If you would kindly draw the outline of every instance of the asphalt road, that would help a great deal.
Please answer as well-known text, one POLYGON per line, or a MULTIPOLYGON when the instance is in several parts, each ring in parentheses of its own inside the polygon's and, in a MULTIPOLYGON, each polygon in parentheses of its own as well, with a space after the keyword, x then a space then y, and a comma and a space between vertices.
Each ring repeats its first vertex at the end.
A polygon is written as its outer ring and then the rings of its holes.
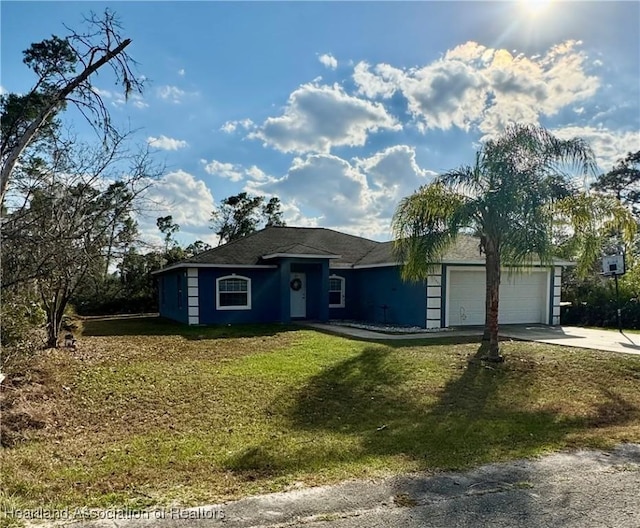
POLYGON ((151 526, 166 528, 262 527, 353 528, 429 527, 438 528, 466 527, 519 528, 593 528, 597 527, 640 528, 640 444, 623 444, 611 452, 583 451, 556 454, 536 459, 489 465, 467 472, 441 474, 436 476, 412 475, 374 481, 351 481, 335 486, 312 488, 248 498, 236 502, 188 510, 167 511, 148 519, 128 520, 123 519, 76 523, 75 527, 147 528, 151 526))

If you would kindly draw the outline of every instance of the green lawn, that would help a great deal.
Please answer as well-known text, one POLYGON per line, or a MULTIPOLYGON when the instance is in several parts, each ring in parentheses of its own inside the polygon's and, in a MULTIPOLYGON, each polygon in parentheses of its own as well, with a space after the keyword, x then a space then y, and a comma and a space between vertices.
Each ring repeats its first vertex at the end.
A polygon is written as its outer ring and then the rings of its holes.
POLYGON ((380 344, 351 340, 295 327, 273 326, 190 328, 150 319, 138 320, 86 321, 77 351, 52 351, 38 360, 33 371, 7 388, 8 425, 19 423, 30 427, 8 437, 12 445, 2 451, 2 509, 14 507, 148 507, 153 505, 213 503, 255 493, 288 489, 292 486, 323 484, 354 477, 380 476, 402 471, 455 469, 572 447, 607 447, 622 441, 640 442, 640 357, 521 342, 504 342, 505 365, 485 367, 474 359, 477 343, 428 340, 380 344))

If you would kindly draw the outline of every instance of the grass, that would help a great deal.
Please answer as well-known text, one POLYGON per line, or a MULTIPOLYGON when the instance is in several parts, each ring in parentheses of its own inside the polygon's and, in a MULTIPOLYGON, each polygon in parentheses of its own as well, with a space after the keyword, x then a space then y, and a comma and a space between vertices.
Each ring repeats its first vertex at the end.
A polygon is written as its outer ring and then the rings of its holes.
POLYGON ((3 490, 0 508, 146 507, 211 503, 297 486, 324 484, 354 477, 380 476, 403 471, 460 469, 488 462, 530 456, 570 447, 609 447, 622 441, 640 442, 640 357, 594 352, 535 343, 505 342, 501 348, 508 361, 490 369, 475 360, 477 344, 434 339, 381 344, 352 340, 295 327, 269 326, 190 328, 153 319, 86 321, 78 350, 48 351, 25 376, 14 376, 4 395, 11 420, 4 426, 19 425, 1 456, 3 490))

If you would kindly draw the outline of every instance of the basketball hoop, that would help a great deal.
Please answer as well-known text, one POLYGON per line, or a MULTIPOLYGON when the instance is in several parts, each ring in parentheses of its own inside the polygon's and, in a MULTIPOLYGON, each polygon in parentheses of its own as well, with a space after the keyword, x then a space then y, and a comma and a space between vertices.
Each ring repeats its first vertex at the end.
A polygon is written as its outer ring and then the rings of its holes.
POLYGON ((619 276, 625 274, 625 260, 623 254, 619 254, 615 255, 610 255, 602 257, 602 271, 603 275, 608 276, 619 276))
POLYGON ((625 263, 624 254, 604 256, 602 260, 602 265, 603 275, 606 276, 613 277, 615 281, 616 300, 617 308, 617 319, 618 329, 622 334, 621 313, 619 295, 618 276, 625 275, 625 263))

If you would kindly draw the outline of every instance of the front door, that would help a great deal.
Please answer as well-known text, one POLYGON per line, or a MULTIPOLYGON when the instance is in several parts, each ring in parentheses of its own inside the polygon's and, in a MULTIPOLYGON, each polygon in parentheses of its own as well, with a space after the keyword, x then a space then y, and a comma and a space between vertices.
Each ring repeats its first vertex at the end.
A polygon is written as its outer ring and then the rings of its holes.
POLYGON ((306 317, 306 277, 305 273, 291 273, 290 278, 290 316, 293 318, 302 318, 306 317))

